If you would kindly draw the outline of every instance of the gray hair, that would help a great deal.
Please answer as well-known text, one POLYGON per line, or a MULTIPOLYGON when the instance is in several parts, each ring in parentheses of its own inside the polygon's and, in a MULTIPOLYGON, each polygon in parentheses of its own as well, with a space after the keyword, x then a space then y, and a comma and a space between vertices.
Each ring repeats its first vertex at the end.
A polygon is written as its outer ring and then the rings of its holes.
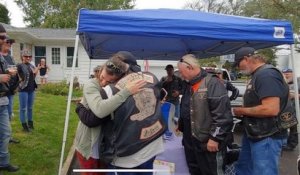
POLYGON ((187 54, 183 56, 181 60, 180 58, 180 62, 190 65, 193 67, 197 67, 200 68, 200 64, 199 64, 198 60, 195 55, 191 54, 187 54))

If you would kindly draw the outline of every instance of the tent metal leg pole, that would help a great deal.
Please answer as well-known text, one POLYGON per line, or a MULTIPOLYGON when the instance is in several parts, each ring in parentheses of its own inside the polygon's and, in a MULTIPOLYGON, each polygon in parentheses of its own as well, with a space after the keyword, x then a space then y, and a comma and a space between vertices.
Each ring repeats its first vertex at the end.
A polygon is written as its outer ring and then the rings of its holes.
MULTIPOLYGON (((294 89, 295 94, 294 92, 295 106, 296 114, 298 122, 300 122, 300 117, 299 104, 299 100, 298 96, 299 98, 298 86, 296 70, 295 61, 295 57, 294 53, 295 53, 294 49, 294 45, 290 45, 291 54, 291 58, 292 68, 294 72, 293 73, 294 77, 293 75, 294 89)), ((300 140, 300 136, 299 133, 300 129, 300 125, 298 124, 297 126, 298 140, 300 140)), ((298 153, 300 156, 300 146, 298 146, 298 153)))
POLYGON ((62 171, 63 162, 64 154, 65 147, 66 143, 68 129, 69 119, 70 111, 71 101, 73 89, 73 83, 75 67, 77 58, 78 48, 79 39, 79 35, 76 35, 75 44, 75 46, 73 58, 72 69, 70 78, 69 89, 67 105, 67 107, 65 119, 64 131, 63 136, 62 147, 60 160, 59 169, 59 173, 57 174, 61 175, 62 171))
POLYGON ((89 74, 88 76, 90 77, 91 73, 91 59, 89 59, 89 72, 88 70, 89 74))

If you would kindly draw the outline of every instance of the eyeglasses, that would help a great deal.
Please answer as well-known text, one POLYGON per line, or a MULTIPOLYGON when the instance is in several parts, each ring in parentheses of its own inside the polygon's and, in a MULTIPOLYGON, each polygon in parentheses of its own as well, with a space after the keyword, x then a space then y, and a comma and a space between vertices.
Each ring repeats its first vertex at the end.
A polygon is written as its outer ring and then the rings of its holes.
POLYGON ((8 41, 5 42, 8 44, 12 44, 12 42, 8 41))
POLYGON ((5 35, 0 35, 0 39, 3 40, 7 39, 7 36, 5 35))
POLYGON ((109 61, 106 63, 106 67, 112 70, 116 73, 119 74, 124 72, 117 66, 113 63, 113 62, 109 61))
POLYGON ((182 57, 179 61, 179 62, 187 64, 187 65, 192 67, 192 65, 184 60, 182 57))
POLYGON ((33 56, 22 56, 26 58, 31 58, 33 56))

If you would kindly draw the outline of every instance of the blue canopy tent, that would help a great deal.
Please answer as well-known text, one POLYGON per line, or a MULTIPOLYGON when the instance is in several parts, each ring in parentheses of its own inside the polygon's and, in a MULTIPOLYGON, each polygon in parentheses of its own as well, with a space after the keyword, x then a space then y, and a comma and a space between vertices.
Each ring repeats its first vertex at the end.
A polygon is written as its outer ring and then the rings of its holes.
POLYGON ((164 60, 176 60, 183 55, 191 52, 201 58, 222 55, 233 53, 239 48, 243 46, 250 46, 259 49, 284 44, 290 44, 294 43, 291 22, 285 21, 249 18, 236 16, 215 14, 188 10, 173 10, 169 9, 149 10, 127 10, 105 11, 94 11, 83 9, 79 11, 79 17, 77 33, 88 54, 91 59, 107 59, 107 56, 120 50, 128 50, 141 59, 164 60))
POLYGON ((251 18, 200 12, 199 11, 163 9, 153 10, 124 10, 100 11, 81 9, 79 12, 75 49, 69 93, 61 158, 60 171, 62 166, 64 147, 68 125, 71 96, 72 95, 73 73, 75 69, 75 65, 79 39, 80 39, 90 59, 106 59, 115 52, 122 50, 130 51, 140 59, 159 60, 177 60, 182 56, 188 53, 195 54, 198 58, 203 58, 234 53, 239 47, 250 46, 259 49, 284 44, 294 44, 292 27, 290 22, 286 21, 251 18))

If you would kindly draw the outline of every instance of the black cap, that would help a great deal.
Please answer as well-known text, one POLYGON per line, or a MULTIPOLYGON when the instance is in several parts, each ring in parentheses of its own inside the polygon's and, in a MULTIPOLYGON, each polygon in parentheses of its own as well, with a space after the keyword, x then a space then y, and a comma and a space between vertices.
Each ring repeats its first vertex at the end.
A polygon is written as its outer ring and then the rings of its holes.
POLYGON ((126 51, 120 51, 118 52, 114 55, 118 55, 123 58, 125 59, 122 61, 128 64, 129 64, 130 70, 134 72, 140 72, 141 70, 140 66, 138 65, 136 60, 138 59, 130 52, 126 51))
POLYGON ((235 58, 234 67, 239 66, 239 64, 245 56, 251 56, 255 54, 255 49, 251 47, 243 47, 241 48, 235 52, 235 58))
POLYGON ((284 68, 286 69, 282 69, 282 73, 289 73, 294 71, 290 68, 284 68))
POLYGON ((165 69, 165 70, 170 69, 174 69, 173 65, 170 64, 166 66, 165 69))
POLYGON ((0 24, 0 33, 6 33, 6 31, 2 24, 0 24))

